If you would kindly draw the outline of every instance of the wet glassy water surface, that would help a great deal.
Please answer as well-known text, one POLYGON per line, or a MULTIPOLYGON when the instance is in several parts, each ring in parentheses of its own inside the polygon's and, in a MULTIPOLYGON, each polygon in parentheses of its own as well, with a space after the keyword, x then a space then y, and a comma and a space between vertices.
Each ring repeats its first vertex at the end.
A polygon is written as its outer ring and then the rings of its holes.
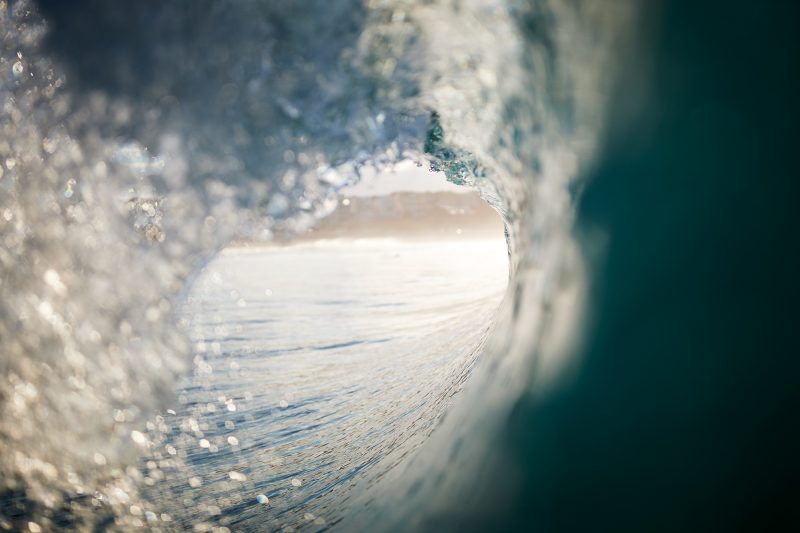
POLYGON ((415 449, 432 428, 466 380, 488 332, 509 278, 504 240, 413 242, 389 239, 319 241, 282 247, 227 248, 204 268, 192 286, 180 315, 195 348, 194 373, 183 382, 176 407, 166 412, 153 424, 153 457, 146 462, 151 496, 162 503, 164 519, 182 527, 210 530, 218 526, 236 530, 325 529, 344 516, 351 486, 360 479, 376 479, 415 449))

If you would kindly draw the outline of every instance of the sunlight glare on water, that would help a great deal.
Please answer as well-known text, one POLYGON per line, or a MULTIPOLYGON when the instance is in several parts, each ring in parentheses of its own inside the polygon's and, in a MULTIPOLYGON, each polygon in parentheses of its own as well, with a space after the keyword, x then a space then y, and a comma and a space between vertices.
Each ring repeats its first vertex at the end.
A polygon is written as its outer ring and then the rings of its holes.
POLYGON ((366 467, 377 478, 422 442, 467 378, 485 340, 509 278, 505 241, 475 240, 444 242, 410 242, 392 239, 322 240, 287 247, 227 248, 201 271, 186 300, 182 316, 196 351, 194 374, 183 383, 176 415, 165 415, 165 431, 154 436, 155 446, 186 463, 182 469, 166 470, 166 481, 155 485, 161 499, 178 499, 169 509, 186 509, 181 523, 188 527, 205 521, 226 526, 275 529, 311 522, 316 527, 340 520, 350 486, 366 467))

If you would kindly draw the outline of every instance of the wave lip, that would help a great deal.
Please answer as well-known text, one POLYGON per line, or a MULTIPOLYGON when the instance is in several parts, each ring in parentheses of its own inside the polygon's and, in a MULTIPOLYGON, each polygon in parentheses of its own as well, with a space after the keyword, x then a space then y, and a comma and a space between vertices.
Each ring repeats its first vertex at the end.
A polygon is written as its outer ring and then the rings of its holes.
MULTIPOLYGON (((433 507, 433 494, 463 494, 477 455, 489 445, 500 421, 542 360, 557 374, 556 341, 543 326, 579 307, 582 273, 569 230, 572 222, 572 184, 596 139, 605 78, 610 76, 609 43, 618 23, 600 13, 613 2, 507 4, 500 2, 365 4, 361 2, 210 4, 187 11, 180 2, 117 4, 88 0, 80 4, 19 0, 0 9, 0 68, 11 69, 2 86, 4 135, 0 147, 2 203, 0 207, 0 335, 4 343, 0 384, 1 490, 23 510, 14 512, 13 528, 30 521, 40 528, 57 527, 66 515, 75 527, 112 523, 126 529, 165 520, 139 493, 153 478, 137 461, 156 447, 148 432, 168 424, 164 413, 175 397, 175 384, 195 354, 176 324, 175 302, 199 268, 238 234, 261 239, 283 232, 301 232, 336 206, 338 189, 357 180, 361 168, 413 160, 445 172, 452 181, 473 187, 504 216, 511 250, 513 284, 498 323, 501 333, 488 343, 474 391, 465 395, 413 464, 401 452, 386 459, 399 486, 413 487, 423 477, 422 489, 385 515, 396 481, 382 481, 377 492, 353 500, 353 518, 381 527, 380 515, 397 523, 402 509, 433 507), (458 442, 459 473, 432 459, 458 442)), ((567 318, 553 330, 569 332, 567 318)))

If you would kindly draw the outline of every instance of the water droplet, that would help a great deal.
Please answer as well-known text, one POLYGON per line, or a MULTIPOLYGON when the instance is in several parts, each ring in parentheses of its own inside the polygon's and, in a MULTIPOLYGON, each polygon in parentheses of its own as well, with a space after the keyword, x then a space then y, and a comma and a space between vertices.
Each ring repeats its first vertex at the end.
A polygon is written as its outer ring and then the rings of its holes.
POLYGON ((258 494, 256 499, 259 504, 265 505, 269 504, 269 499, 266 495, 262 494, 258 494))
POLYGON ((297 478, 293 478, 291 481, 292 486, 296 487, 300 487, 302 484, 301 480, 297 478))
POLYGON ((229 478, 234 481, 246 481, 247 477, 243 474, 239 472, 234 471, 230 471, 229 474, 229 478))
POLYGON ((63 194, 65 198, 70 198, 74 195, 75 189, 74 191, 75 186, 77 183, 75 179, 69 179, 67 183, 63 194))
POLYGON ((267 214, 274 217, 280 217, 284 215, 289 208, 289 201, 284 195, 280 194, 275 194, 268 203, 266 210, 267 214))
POLYGON ((59 294, 63 294, 66 290, 66 286, 62 282, 58 272, 52 269, 48 269, 44 275, 44 281, 54 290, 59 294))
POLYGON ((132 430, 134 431, 131 431, 131 437, 134 442, 138 444, 143 446, 147 443, 147 439, 144 434, 136 430, 132 430))
POLYGON ((42 142, 42 145, 45 152, 49 154, 53 154, 56 150, 58 146, 57 140, 47 137, 45 137, 42 142))

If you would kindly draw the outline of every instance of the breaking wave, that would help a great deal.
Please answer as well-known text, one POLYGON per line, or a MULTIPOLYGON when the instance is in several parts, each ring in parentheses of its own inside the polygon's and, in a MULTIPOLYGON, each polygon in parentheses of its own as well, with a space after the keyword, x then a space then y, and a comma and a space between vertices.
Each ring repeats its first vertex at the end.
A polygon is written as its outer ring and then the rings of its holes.
POLYGON ((383 168, 407 159, 445 173, 450 181, 475 188, 505 219, 512 262, 512 281, 475 375, 441 423, 411 457, 384 459, 397 465, 379 480, 362 471, 340 527, 400 528, 453 512, 483 470, 508 467, 482 463, 516 397, 531 386, 548 387, 565 367, 575 321, 580 315, 584 275, 571 230, 575 197, 599 137, 607 88, 614 74, 613 49, 630 14, 626 2, 511 1, 423 2, 400 1, 194 2, 189 10, 183 2, 22 2, 0 1, 2 133, 0 137, 0 429, 0 484, 3 524, 9 527, 165 527, 157 503, 143 496, 139 459, 149 452, 180 378, 190 366, 194 350, 174 321, 175 304, 195 270, 236 235, 265 240, 303 230, 335 208, 338 190, 357 181, 364 166, 383 168))

